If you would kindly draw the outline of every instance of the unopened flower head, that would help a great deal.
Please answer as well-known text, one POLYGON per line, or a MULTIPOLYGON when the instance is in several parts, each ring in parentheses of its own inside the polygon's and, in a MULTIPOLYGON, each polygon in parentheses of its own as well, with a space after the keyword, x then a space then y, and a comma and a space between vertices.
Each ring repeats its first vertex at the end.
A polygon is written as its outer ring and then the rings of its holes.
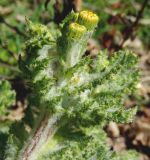
POLYGON ((84 26, 77 23, 71 23, 68 28, 69 28, 68 31, 68 37, 75 40, 78 39, 79 39, 85 34, 86 30, 86 28, 84 26))
POLYGON ((86 10, 85 11, 81 11, 79 14, 78 21, 79 24, 83 25, 88 29, 86 30, 91 30, 95 28, 99 20, 99 17, 94 13, 90 11, 86 10))

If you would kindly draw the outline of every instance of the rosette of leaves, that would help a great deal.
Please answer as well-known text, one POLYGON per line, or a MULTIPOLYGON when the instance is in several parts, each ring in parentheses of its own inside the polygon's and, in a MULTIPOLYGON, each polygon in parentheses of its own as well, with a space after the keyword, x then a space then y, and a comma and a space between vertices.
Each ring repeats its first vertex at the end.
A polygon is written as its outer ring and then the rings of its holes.
POLYGON ((126 96, 136 90, 138 79, 137 57, 129 51, 119 51, 109 58, 106 51, 102 51, 94 58, 83 56, 85 52, 87 43, 97 25, 99 19, 97 15, 89 11, 82 11, 78 13, 71 12, 64 20, 60 26, 60 33, 58 37, 54 38, 49 30, 46 26, 39 24, 35 24, 28 20, 27 19, 28 39, 26 43, 26 54, 24 57, 20 57, 19 65, 24 77, 28 83, 31 93, 28 99, 29 103, 29 107, 37 107, 40 111, 38 118, 35 121, 35 126, 29 135, 29 137, 23 142, 14 134, 10 136, 4 156, 6 160, 64 160, 104 160, 108 159, 117 160, 126 160, 129 156, 132 160, 137 159, 137 154, 133 152, 125 153, 119 155, 111 151, 106 143, 106 135, 103 128, 109 121, 113 121, 121 123, 127 123, 132 121, 133 117, 136 112, 136 108, 129 109, 125 109, 123 105, 126 96))

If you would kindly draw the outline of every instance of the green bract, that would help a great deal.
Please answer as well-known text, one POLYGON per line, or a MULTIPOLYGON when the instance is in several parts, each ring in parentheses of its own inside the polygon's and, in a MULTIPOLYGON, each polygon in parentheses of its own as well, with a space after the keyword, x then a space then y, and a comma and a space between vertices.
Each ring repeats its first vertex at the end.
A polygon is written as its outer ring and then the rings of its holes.
POLYGON ((26 54, 24 57, 20 57, 19 65, 24 77, 27 81, 32 92, 28 98, 29 106, 36 106, 40 111, 38 118, 36 120, 36 126, 22 145, 18 143, 19 139, 13 135, 8 142, 8 148, 5 154, 5 159, 8 160, 89 160, 105 160, 109 159, 114 160, 126 160, 126 157, 130 157, 130 160, 138 159, 136 153, 122 153, 122 156, 110 151, 108 145, 106 145, 106 135, 103 128, 109 121, 113 121, 121 123, 126 123, 131 122, 136 112, 136 108, 129 109, 125 109, 123 105, 126 96, 136 90, 139 75, 137 65, 137 57, 129 51, 121 51, 114 53, 112 57, 108 57, 107 51, 100 51, 98 55, 94 58, 83 56, 86 49, 87 43, 93 32, 98 22, 98 18, 97 15, 89 11, 83 11, 78 14, 73 12, 71 12, 61 25, 61 35, 54 39, 48 28, 42 25, 33 23, 28 20, 27 27, 29 32, 26 44, 26 54), (13 155, 12 153, 10 158, 9 150, 14 146, 13 155))

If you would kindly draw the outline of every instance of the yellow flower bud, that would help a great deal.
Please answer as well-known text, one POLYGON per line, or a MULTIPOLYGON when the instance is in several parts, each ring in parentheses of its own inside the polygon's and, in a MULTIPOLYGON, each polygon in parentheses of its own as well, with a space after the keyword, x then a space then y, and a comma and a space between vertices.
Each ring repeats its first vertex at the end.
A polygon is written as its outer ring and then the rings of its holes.
POLYGON ((83 25, 88 29, 86 30, 91 30, 95 28, 99 20, 99 17, 94 13, 90 11, 86 10, 85 11, 81 11, 79 14, 78 21, 79 24, 83 25))
POLYGON ((87 29, 83 26, 77 23, 72 23, 69 25, 68 36, 69 38, 74 39, 79 39, 85 34, 86 30, 87 29))

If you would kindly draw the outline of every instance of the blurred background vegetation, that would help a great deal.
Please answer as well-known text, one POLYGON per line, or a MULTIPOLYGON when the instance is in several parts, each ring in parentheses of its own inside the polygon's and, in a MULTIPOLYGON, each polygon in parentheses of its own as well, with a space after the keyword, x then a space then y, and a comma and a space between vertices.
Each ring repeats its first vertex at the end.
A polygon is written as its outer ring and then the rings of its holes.
MULTIPOLYGON (((141 72, 141 81, 138 87, 140 91, 135 95, 131 95, 125 103, 125 107, 131 107, 135 105, 140 106, 135 121, 131 124, 122 125, 111 122, 106 128, 109 137, 108 140, 113 149, 119 151, 123 149, 133 148, 142 153, 142 159, 146 160, 150 159, 150 85, 150 0, 76 0, 0 0, 0 79, 8 79, 17 93, 17 100, 16 105, 13 105, 10 109, 11 114, 9 115, 9 119, 17 121, 23 118, 26 111, 26 106, 25 99, 27 91, 21 79, 16 77, 19 73, 18 67, 18 58, 20 54, 23 55, 23 50, 25 45, 26 35, 26 24, 25 17, 29 18, 34 22, 45 24, 54 31, 54 37, 57 33, 57 29, 63 19, 72 9, 76 11, 87 9, 94 11, 99 15, 100 21, 95 32, 95 34, 91 40, 90 38, 85 55, 95 56, 100 49, 107 49, 111 55, 115 51, 127 48, 134 51, 139 57, 139 65, 141 72)), ((4 119, 0 117, 0 123, 4 119)))

